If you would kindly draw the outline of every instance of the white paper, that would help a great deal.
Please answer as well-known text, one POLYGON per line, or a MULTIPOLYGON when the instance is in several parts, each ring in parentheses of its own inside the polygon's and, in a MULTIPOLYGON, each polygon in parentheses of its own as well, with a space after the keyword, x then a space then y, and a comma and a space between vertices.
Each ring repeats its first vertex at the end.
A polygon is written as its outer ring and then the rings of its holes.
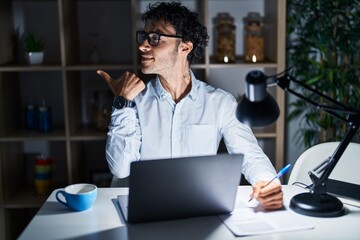
POLYGON ((238 236, 253 235, 268 234, 282 232, 301 230, 308 229, 313 229, 313 226, 305 222, 301 219, 292 211, 285 208, 280 210, 272 211, 265 211, 258 207, 250 208, 252 207, 247 207, 235 209, 231 214, 225 215, 221 215, 220 218, 228 228, 232 231, 234 235, 238 236))

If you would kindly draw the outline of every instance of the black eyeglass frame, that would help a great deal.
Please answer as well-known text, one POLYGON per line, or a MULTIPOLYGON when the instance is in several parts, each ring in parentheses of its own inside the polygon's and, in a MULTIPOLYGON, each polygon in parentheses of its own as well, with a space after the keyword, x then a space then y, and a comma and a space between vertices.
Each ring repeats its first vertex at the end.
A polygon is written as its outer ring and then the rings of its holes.
POLYGON ((164 34, 156 32, 151 32, 147 33, 144 31, 137 31, 136 34, 136 40, 138 44, 142 44, 146 39, 148 41, 149 45, 153 46, 157 46, 159 44, 161 36, 167 37, 178 38, 182 39, 184 37, 176 35, 172 35, 164 34), (141 34, 145 34, 145 37, 143 41, 141 42, 139 42, 139 37, 137 37, 141 34), (157 34, 159 37, 156 39, 150 37, 150 34, 157 34), (156 41, 156 43, 155 44, 151 41, 156 41))

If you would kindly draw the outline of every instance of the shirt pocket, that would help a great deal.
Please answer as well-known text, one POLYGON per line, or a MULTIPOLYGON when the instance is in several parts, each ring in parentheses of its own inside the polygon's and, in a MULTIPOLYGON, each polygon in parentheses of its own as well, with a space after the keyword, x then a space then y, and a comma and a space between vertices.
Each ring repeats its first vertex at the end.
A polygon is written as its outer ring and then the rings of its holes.
POLYGON ((216 130, 215 125, 212 125, 208 124, 206 125, 187 125, 186 128, 186 148, 189 153, 189 155, 197 156, 204 155, 212 155, 216 154, 217 149, 216 148, 216 130))

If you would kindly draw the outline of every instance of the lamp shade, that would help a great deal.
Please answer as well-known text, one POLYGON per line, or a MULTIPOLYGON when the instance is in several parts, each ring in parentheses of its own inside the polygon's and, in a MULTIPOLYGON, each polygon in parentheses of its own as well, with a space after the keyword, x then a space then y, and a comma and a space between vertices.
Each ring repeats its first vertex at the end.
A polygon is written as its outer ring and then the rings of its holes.
POLYGON ((259 127, 268 125, 274 122, 278 117, 280 112, 277 103, 273 97, 266 91, 267 86, 266 81, 266 76, 260 71, 256 70, 248 73, 246 77, 246 91, 245 95, 239 102, 236 111, 236 116, 239 121, 247 125, 254 127, 259 127))

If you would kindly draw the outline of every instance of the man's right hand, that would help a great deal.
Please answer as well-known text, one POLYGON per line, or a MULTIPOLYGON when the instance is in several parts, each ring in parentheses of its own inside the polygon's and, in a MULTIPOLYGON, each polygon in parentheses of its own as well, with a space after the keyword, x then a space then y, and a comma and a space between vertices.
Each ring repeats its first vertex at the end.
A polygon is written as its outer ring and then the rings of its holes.
POLYGON ((114 79, 107 73, 101 70, 97 70, 97 74, 99 74, 107 83, 115 96, 121 96, 129 100, 133 100, 145 87, 145 83, 133 73, 127 71, 122 74, 119 78, 115 79, 114 79))

